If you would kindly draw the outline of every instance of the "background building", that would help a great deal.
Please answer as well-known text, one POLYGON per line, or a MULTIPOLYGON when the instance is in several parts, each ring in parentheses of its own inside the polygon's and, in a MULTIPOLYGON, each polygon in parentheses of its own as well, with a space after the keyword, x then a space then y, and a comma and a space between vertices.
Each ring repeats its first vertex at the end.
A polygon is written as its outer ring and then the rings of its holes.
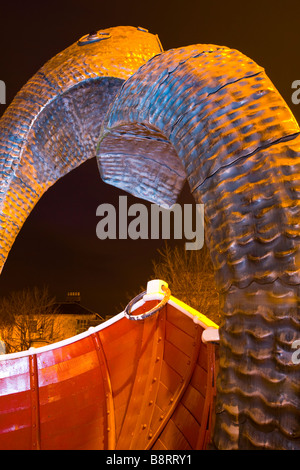
POLYGON ((44 311, 40 308, 37 314, 31 312, 23 314, 15 315, 13 322, 1 327, 0 336, 2 346, 0 350, 0 354, 17 352, 33 347, 39 347, 69 338, 85 331, 91 326, 95 326, 103 322, 105 318, 85 307, 81 304, 80 291, 68 291, 65 301, 53 303, 50 309, 46 307, 44 311))

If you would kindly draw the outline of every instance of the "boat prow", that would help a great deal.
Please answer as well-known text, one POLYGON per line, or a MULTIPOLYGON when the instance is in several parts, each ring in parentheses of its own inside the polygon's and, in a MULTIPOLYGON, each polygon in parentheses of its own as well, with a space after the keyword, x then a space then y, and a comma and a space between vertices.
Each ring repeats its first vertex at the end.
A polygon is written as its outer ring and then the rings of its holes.
POLYGON ((72 338, 47 346, 19 353, 0 356, 0 449, 121 449, 186 450, 207 448, 210 440, 214 410, 215 381, 218 352, 218 326, 206 317, 172 296, 166 297, 166 284, 162 281, 150 281, 147 286, 147 292, 128 309, 100 325, 72 338))

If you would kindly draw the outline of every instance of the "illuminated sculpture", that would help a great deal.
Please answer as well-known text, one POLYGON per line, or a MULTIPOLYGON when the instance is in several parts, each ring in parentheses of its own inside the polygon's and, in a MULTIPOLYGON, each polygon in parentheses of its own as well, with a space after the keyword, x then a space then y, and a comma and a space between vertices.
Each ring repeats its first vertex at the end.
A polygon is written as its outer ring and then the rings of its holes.
POLYGON ((162 50, 158 37, 149 33, 144 28, 124 27, 116 27, 92 33, 82 38, 47 62, 27 83, 16 96, 0 120, 0 257, 0 273, 14 240, 28 215, 45 191, 61 177, 88 159, 95 156, 95 148, 102 120, 107 108, 124 81, 147 60, 162 50))
MULTIPOLYGON (((109 102, 113 100, 104 120, 97 152, 101 176, 105 181, 146 199, 171 207, 186 178, 197 202, 205 203, 206 237, 216 272, 216 282, 221 295, 222 324, 220 330, 220 368, 218 376, 214 445, 220 449, 274 448, 281 449, 300 449, 300 366, 292 361, 292 343, 300 337, 299 312, 299 208, 298 199, 299 171, 299 127, 292 114, 261 67, 237 51, 225 47, 197 45, 162 53, 151 59, 129 78, 115 97, 120 81, 104 83, 113 87, 109 102)), ((66 109, 74 108, 79 101, 82 114, 66 115, 66 123, 74 119, 78 126, 70 138, 60 122, 61 99, 48 105, 36 128, 34 118, 22 142, 29 150, 20 166, 14 164, 14 149, 20 150, 16 132, 11 140, 7 131, 14 117, 13 109, 18 107, 18 100, 1 120, 1 144, 4 152, 1 224, 6 244, 1 250, 4 261, 14 238, 33 205, 50 184, 82 161, 93 155, 96 137, 103 114, 99 112, 104 94, 90 93, 89 108, 85 109, 86 98, 79 84, 66 99, 66 109), (91 108, 93 118, 84 132, 77 133, 91 108), (58 140, 51 124, 54 113, 62 138, 58 140), (11 210, 24 210, 22 218, 17 224, 11 210), (41 167, 40 162, 41 149, 46 157, 41 167), (48 171, 49 160, 54 170, 48 171), (99 103, 93 108, 96 95, 99 103), (75 137, 80 141, 76 150, 75 137), (22 173, 22 163, 27 171, 22 173), (75 160, 67 163, 70 156, 75 160)), ((117 71, 124 57, 115 61, 114 76, 124 79, 133 73, 135 67, 129 67, 126 77, 117 71)), ((142 62, 154 55, 158 44, 153 37, 155 43, 142 62)), ((32 117, 44 108, 42 104, 31 112, 32 117)), ((16 118, 22 131, 20 107, 16 118)), ((58 55, 53 65, 68 58, 58 55)), ((76 63, 74 77, 83 63, 76 63)), ((27 92, 36 85, 33 79, 27 92)))
POLYGON ((214 442, 220 449, 275 448, 300 448, 300 366, 292 362, 292 342, 300 338, 299 309, 300 257, 299 248, 299 232, 300 208, 298 200, 300 161, 300 144, 299 127, 288 107, 262 69, 243 54, 225 47, 196 45, 166 52, 152 59, 127 81, 109 110, 104 121, 98 155, 101 176, 104 180, 146 199, 171 205, 177 197, 168 191, 168 177, 177 182, 177 192, 183 183, 180 165, 184 167, 191 190, 197 202, 205 203, 206 237, 216 274, 217 287, 220 293, 223 317, 220 332, 220 361, 214 442), (140 173, 145 164, 148 171, 140 173))

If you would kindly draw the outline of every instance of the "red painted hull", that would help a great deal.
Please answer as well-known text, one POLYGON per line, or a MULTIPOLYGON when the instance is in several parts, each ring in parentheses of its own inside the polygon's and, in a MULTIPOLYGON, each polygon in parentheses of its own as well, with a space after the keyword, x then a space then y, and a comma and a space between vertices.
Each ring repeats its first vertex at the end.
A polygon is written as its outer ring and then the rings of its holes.
MULTIPOLYGON (((2 356, 0 362, 0 449, 204 449, 209 441, 211 432, 211 421, 215 389, 216 356, 219 347, 214 343, 202 343, 202 333, 206 326, 203 321, 195 323, 196 316, 185 314, 173 298, 160 312, 142 321, 131 321, 121 314, 114 319, 70 340, 15 355, 2 356)), ((141 312, 157 301, 150 301, 134 313, 141 312)))

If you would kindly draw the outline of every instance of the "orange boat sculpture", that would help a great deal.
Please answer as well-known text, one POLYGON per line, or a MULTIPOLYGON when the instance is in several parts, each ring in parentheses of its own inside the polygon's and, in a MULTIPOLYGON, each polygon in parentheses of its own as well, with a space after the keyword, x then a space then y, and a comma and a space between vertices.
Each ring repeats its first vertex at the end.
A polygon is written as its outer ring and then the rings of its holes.
POLYGON ((170 450, 206 449, 209 445, 214 413, 215 379, 218 360, 218 326, 206 317, 170 295, 169 287, 163 280, 148 281, 147 290, 132 301, 125 310, 111 319, 79 335, 51 345, 18 353, 0 356, 0 449, 43 449, 170 450))

